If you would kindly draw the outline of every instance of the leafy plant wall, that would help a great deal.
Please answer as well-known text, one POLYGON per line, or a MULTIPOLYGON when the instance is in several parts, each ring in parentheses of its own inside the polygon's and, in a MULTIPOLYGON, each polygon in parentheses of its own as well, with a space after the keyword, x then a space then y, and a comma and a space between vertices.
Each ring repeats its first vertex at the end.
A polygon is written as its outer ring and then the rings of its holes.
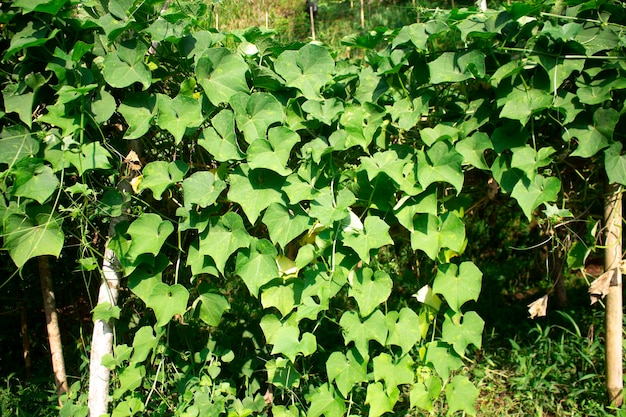
MULTIPOLYGON (((18 270, 34 257, 73 252, 81 269, 98 273, 109 223, 126 215, 109 238, 124 278, 119 306, 98 305, 93 317, 116 322, 115 350, 103 361, 114 373, 112 415, 170 415, 379 416, 392 411, 429 410, 444 401, 449 412, 473 414, 478 391, 463 372, 464 358, 471 346, 480 348, 484 322, 471 308, 481 289, 481 271, 462 255, 468 245, 463 216, 473 201, 501 192, 514 198, 529 219, 535 216, 557 222, 573 216, 571 196, 585 180, 592 191, 607 182, 626 184, 626 160, 618 127, 624 110, 624 6, 616 1, 515 3, 506 9, 437 11, 423 22, 397 29, 379 28, 362 37, 345 38, 345 45, 365 50, 362 61, 338 59, 338 52, 316 43, 277 45, 271 31, 254 28, 226 34, 208 29, 211 10, 201 2, 112 1, 20 0, 2 4, 2 97, 0 157, 2 176, 0 207, 2 242, 18 270)), ((86 415, 84 383, 74 382, 61 414, 86 415)), ((593 240, 574 242, 570 267, 580 268, 593 246, 593 240)))

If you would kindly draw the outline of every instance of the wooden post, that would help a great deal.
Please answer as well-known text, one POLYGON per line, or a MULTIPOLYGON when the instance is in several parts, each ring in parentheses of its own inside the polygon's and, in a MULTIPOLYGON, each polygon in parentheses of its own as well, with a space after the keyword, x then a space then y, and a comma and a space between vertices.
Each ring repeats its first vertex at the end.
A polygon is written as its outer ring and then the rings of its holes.
POLYGON ((614 184, 609 186, 605 204, 605 210, 604 215, 606 226, 605 253, 605 271, 614 271, 609 292, 606 298, 606 382, 609 402, 616 407, 620 407, 623 401, 622 390, 623 390, 622 345, 623 338, 622 319, 623 310, 621 261, 622 257, 622 191, 621 186, 614 184))

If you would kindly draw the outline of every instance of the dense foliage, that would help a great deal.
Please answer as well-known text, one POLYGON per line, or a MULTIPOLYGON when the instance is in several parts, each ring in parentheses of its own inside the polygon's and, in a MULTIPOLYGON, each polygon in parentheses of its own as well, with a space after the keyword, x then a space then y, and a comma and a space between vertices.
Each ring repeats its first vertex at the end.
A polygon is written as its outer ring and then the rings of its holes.
MULTIPOLYGON (((116 320, 116 346, 106 363, 115 373, 112 416, 169 415, 379 416, 391 411, 430 410, 444 398, 449 412, 473 413, 478 391, 463 370, 467 349, 480 346, 484 322, 471 307, 481 290, 481 272, 468 256, 464 214, 501 193, 514 198, 527 218, 539 217, 554 230, 571 218, 586 221, 585 207, 602 193, 605 183, 626 184, 626 156, 622 154, 625 75, 625 7, 618 1, 516 3, 505 9, 436 11, 424 21, 395 30, 381 28, 343 40, 345 45, 365 51, 362 61, 344 60, 336 51, 315 43, 277 44, 272 31, 255 28, 224 34, 207 27, 208 6, 199 2, 112 1, 21 0, 2 4, 2 100, 0 154, 0 212, 3 246, 19 271, 34 257, 61 254, 86 274, 98 274, 109 223, 125 214, 110 241, 126 280, 120 306, 98 305, 93 317, 116 320), (119 183, 128 183, 133 192, 124 192, 119 183)), ((582 268, 595 243, 594 221, 567 246, 569 268, 582 268)), ((62 415, 86 415, 84 388, 78 380, 65 400, 62 415)))

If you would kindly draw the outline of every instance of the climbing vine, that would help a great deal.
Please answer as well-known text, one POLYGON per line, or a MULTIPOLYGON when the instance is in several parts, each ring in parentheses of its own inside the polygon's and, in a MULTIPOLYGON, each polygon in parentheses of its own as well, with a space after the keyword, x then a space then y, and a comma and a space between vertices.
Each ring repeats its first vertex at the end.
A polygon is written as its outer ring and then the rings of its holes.
MULTIPOLYGON (((625 75, 624 6, 618 1, 519 2, 498 10, 435 11, 423 22, 397 29, 377 28, 365 36, 345 38, 345 45, 364 51, 359 59, 342 59, 339 52, 317 43, 278 45, 271 30, 253 28, 228 34, 210 30, 210 8, 198 2, 180 2, 31 0, 2 3, 2 109, 0 113, 0 233, 17 272, 35 257, 74 251, 78 269, 98 274, 109 223, 124 214, 108 241, 123 277, 121 303, 96 305, 93 320, 111 320, 117 327, 114 351, 102 361, 115 375, 111 389, 113 417, 149 412, 166 415, 379 416, 396 410, 429 409, 444 401, 450 415, 458 411, 473 415, 478 391, 463 371, 467 350, 480 347, 484 322, 472 308, 480 293, 482 273, 472 260, 463 256, 468 244, 463 217, 476 201, 493 198, 493 189, 516 200, 526 216, 557 221, 579 215, 569 199, 578 175, 592 186, 606 182, 626 185, 626 156, 622 154, 625 75)), ((78 380, 64 400, 62 415, 87 415, 84 388, 78 380)), ((594 244, 581 238, 570 249, 569 267, 580 269, 594 244)))

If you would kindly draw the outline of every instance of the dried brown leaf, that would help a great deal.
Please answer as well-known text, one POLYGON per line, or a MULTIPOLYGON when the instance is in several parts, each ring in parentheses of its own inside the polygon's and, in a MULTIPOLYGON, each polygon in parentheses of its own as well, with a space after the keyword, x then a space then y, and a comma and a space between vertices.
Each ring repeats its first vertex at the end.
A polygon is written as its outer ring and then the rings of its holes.
POLYGON ((132 171, 140 171, 142 167, 142 165, 138 156, 136 152, 132 150, 127 154, 127 155, 124 160, 124 161, 128 166, 128 168, 132 171))
POLYGON ((533 319, 536 317, 542 317, 546 316, 547 312, 548 298, 547 294, 542 297, 534 301, 528 305, 529 309, 530 318, 533 319))
POLYGON ((590 285, 588 291, 590 295, 591 305, 603 298, 608 294, 612 279, 615 273, 615 268, 605 272, 593 281, 590 285))

